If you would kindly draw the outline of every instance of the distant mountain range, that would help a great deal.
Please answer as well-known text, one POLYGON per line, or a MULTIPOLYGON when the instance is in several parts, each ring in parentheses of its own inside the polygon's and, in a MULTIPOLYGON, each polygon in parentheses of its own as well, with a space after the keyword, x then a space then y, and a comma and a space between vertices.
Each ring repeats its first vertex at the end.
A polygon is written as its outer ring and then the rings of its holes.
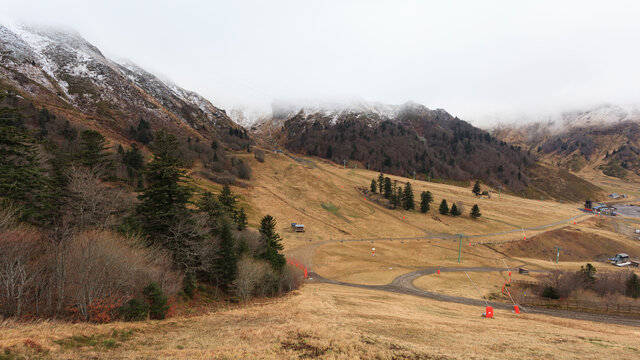
POLYGON ((524 125, 503 125, 496 128, 493 132, 495 136, 505 141, 521 146, 542 158, 573 171, 577 172, 588 166, 601 171, 608 176, 623 177, 640 175, 640 110, 636 107, 625 107, 613 105, 604 105, 585 111, 564 113, 556 119, 544 122, 532 123, 524 125))

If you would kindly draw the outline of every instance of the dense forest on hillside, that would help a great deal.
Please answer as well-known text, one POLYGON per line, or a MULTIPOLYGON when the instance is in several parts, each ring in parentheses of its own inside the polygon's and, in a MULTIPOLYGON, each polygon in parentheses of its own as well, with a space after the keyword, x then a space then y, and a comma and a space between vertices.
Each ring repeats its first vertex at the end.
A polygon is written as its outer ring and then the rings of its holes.
MULTIPOLYGON (((125 320, 160 319, 171 314, 177 300, 193 298, 198 288, 214 299, 248 299, 253 296, 272 296, 296 288, 301 274, 286 264, 273 216, 264 215, 257 231, 248 227, 246 212, 227 184, 217 194, 196 189, 186 170, 197 161, 212 169, 219 167, 219 173, 246 178, 251 177, 251 169, 240 160, 230 155, 224 143, 205 144, 197 139, 182 138, 164 129, 153 129, 142 118, 129 134, 128 144, 113 143, 98 130, 76 123, 37 106, 12 92, 1 92, 0 97, 0 284, 0 317, 33 318, 59 318, 99 322, 121 319, 125 320)), ((229 136, 244 136, 241 132, 229 136)))
POLYGON ((361 113, 351 113, 343 115, 336 120, 317 114, 306 115, 302 112, 286 121, 284 127, 287 149, 313 156, 319 156, 340 163, 344 160, 357 162, 370 169, 405 176, 413 176, 414 172, 421 179, 451 179, 464 181, 479 179, 492 186, 504 185, 516 191, 524 189, 529 183, 525 169, 536 160, 531 153, 495 139, 490 134, 452 116, 441 110, 425 110, 409 110, 401 112, 393 119, 382 119, 361 113))

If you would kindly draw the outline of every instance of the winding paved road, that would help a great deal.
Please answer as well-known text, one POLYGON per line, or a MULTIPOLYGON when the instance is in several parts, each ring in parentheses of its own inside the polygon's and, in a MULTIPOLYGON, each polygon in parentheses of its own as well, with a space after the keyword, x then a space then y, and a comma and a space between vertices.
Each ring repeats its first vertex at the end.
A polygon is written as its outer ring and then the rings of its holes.
MULTIPOLYGON (((383 285, 369 285, 344 282, 325 278, 312 271, 313 267, 312 257, 316 248, 327 243, 368 241, 372 239, 343 239, 325 241, 314 243, 298 248, 294 251, 305 264, 309 270, 309 282, 314 282, 396 293, 411 295, 440 301, 484 307, 486 305, 484 300, 442 294, 414 287, 413 281, 422 276, 436 274, 437 268, 427 268, 400 275, 389 284, 383 285)), ((533 314, 535 313, 558 317, 640 327, 640 318, 627 316, 619 314, 606 314, 534 307, 520 307, 521 311, 533 314)), ((483 272, 504 271, 504 268, 482 267, 465 268, 461 267, 452 267, 450 268, 440 268, 440 272, 483 272)), ((528 228, 525 230, 540 230, 576 220, 590 214, 581 214, 571 218, 540 226, 528 228)), ((513 310, 513 304, 492 301, 488 303, 496 309, 513 310)), ((492 234, 476 235, 472 237, 489 237, 519 231, 516 229, 492 234)), ((425 237, 419 239, 445 239, 449 237, 443 234, 425 237)), ((379 241, 392 241, 388 238, 373 239, 379 241)))
MULTIPOLYGON (((435 274, 438 269, 432 268, 428 268, 404 274, 394 279, 390 284, 384 285, 369 285, 350 283, 328 279, 321 276, 313 272, 309 273, 310 282, 315 282, 373 290, 411 295, 441 301, 483 307, 486 305, 484 300, 441 294, 418 288, 414 286, 413 281, 422 276, 435 274)), ((533 307, 528 307, 524 308, 520 305, 520 310, 525 313, 538 314, 579 320, 583 320, 640 327, 640 318, 627 316, 619 314, 606 314, 533 307)), ((473 268, 440 268, 440 272, 483 272, 504 271, 504 268, 479 267, 473 268)), ((513 310, 513 304, 492 301, 488 304, 495 309, 513 310)))

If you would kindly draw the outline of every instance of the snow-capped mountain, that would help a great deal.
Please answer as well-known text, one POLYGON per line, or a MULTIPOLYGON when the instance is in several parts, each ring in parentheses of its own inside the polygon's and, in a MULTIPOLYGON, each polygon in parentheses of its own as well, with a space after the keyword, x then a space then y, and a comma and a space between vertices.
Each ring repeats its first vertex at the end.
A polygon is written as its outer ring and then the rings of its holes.
POLYGON ((411 101, 398 105, 393 105, 376 102, 369 102, 358 99, 352 100, 315 102, 305 101, 277 101, 272 104, 271 109, 236 108, 229 111, 229 115, 235 122, 255 131, 268 127, 273 130, 282 128, 286 121, 294 117, 308 121, 315 121, 319 119, 327 120, 333 125, 348 117, 355 117, 372 122, 396 119, 401 113, 409 111, 422 114, 432 112, 447 113, 441 109, 431 110, 424 106, 411 101))
POLYGON ((143 118, 156 127, 170 127, 183 133, 198 133, 207 138, 211 137, 222 128, 238 127, 225 113, 201 96, 155 76, 130 62, 115 62, 105 57, 100 50, 81 37, 77 32, 20 25, 0 25, 0 80, 31 97, 47 103, 62 102, 91 117, 115 120, 110 126, 124 132, 143 118))
POLYGON ((633 172, 640 175, 640 109, 636 106, 602 105, 588 110, 565 112, 559 115, 550 117, 548 121, 538 122, 521 125, 503 125, 495 128, 492 133, 498 138, 509 143, 519 145, 536 153, 550 162, 578 171, 586 167, 601 169, 606 175, 619 176, 633 172))
POLYGON ((566 112, 561 115, 563 125, 570 127, 588 127, 606 125, 614 125, 621 122, 630 121, 640 122, 640 108, 637 106, 626 106, 606 104, 584 111, 578 111, 566 112))

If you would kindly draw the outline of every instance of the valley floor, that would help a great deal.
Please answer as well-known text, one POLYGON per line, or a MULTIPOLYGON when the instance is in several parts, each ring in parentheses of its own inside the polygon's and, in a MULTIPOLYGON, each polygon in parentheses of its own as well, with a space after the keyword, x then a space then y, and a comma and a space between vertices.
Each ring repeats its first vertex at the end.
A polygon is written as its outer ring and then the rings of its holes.
MULTIPOLYGON (((255 227, 261 216, 268 213, 276 217, 287 256, 298 260, 325 279, 351 284, 347 287, 310 280, 299 290, 282 298, 257 301, 244 307, 222 310, 193 309, 193 316, 135 323, 115 323, 102 325, 41 322, 28 324, 6 321, 0 324, 0 359, 29 358, 107 359, 176 358, 263 359, 267 358, 386 359, 456 359, 517 358, 600 359, 614 353, 623 358, 640 358, 640 328, 613 323, 586 321, 535 313, 514 314, 507 306, 496 306, 494 319, 482 318, 484 307, 476 290, 460 272, 437 277, 428 272, 408 280, 415 290, 433 292, 443 299, 447 296, 475 298, 475 302, 459 303, 372 289, 424 269, 463 267, 510 268, 521 266, 542 272, 557 269, 575 271, 589 261, 601 271, 623 271, 605 263, 606 257, 621 251, 640 255, 640 243, 633 236, 634 219, 595 217, 580 210, 580 205, 520 198, 503 194, 499 197, 477 198, 467 188, 420 181, 413 182, 414 192, 431 191, 436 200, 429 214, 386 209, 366 198, 361 192, 378 173, 361 169, 345 169, 318 159, 297 160, 282 154, 269 154, 265 163, 257 163, 250 154, 243 157, 254 168, 254 179, 245 186, 233 190, 242 195, 240 202, 247 207, 250 224, 255 227), (474 221, 466 214, 458 218, 436 215, 434 209, 442 199, 458 202, 468 210, 476 202, 484 215, 474 221), (305 223, 308 232, 302 234, 290 232, 289 222, 305 223), (471 236, 463 239, 461 260, 458 264, 459 240, 454 237, 459 231, 471 236), (563 247, 559 266, 548 259, 555 255, 555 245, 563 247)), ((505 271, 470 273, 483 297, 495 294, 503 284, 505 271)), ((198 186, 217 191, 217 186, 196 176, 194 180, 198 186)))

